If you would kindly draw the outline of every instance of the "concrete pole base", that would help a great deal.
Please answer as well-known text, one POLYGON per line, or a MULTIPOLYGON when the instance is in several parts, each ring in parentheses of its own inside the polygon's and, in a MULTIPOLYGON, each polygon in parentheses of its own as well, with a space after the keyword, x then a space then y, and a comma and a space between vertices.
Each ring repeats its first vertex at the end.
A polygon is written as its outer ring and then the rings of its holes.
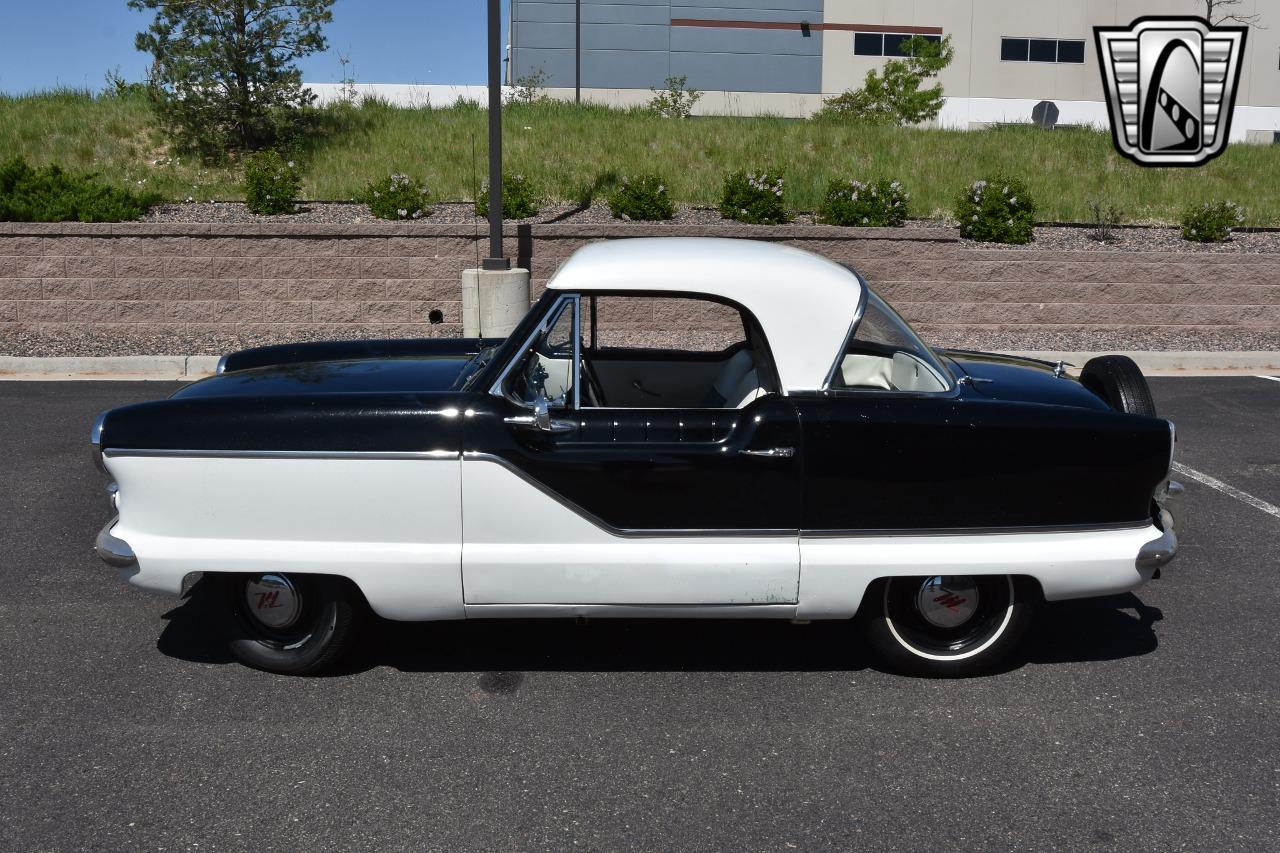
POLYGON ((525 269, 516 268, 509 270, 466 269, 462 271, 462 316, 464 337, 507 337, 528 312, 530 305, 530 272, 525 269))

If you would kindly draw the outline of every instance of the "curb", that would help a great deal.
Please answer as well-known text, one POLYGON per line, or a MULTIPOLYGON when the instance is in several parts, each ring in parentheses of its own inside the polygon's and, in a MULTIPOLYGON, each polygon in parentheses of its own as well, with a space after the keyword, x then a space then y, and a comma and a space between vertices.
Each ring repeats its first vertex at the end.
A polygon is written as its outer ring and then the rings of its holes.
POLYGON ((19 381, 102 380, 113 381, 146 380, 193 380, 213 375, 219 356, 122 356, 100 357, 22 357, 0 356, 0 381, 19 381))
MULTIPOLYGON (((219 356, 123 356, 101 357, 24 357, 0 356, 0 381, 60 381, 64 380, 143 381, 191 381, 213 375, 219 356)), ((1061 361, 1078 368, 1097 355, 1119 354, 1131 357, 1148 376, 1233 376, 1280 372, 1280 351, 1197 351, 1175 352, 1140 351, 1087 352, 1083 351, 1008 351, 1008 354, 1054 362, 1061 361)))

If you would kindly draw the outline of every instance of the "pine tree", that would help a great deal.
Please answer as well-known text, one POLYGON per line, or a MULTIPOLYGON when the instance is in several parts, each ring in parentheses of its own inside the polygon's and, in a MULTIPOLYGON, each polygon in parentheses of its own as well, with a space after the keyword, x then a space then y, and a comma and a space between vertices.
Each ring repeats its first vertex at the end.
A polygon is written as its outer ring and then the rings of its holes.
POLYGON ((156 12, 149 30, 136 35, 136 48, 153 56, 148 85, 161 124, 178 145, 217 160, 230 151, 258 149, 279 144, 295 131, 303 110, 314 102, 314 94, 302 86, 300 72, 294 64, 297 59, 327 49, 321 27, 332 20, 332 0, 127 0, 131 9, 156 12))

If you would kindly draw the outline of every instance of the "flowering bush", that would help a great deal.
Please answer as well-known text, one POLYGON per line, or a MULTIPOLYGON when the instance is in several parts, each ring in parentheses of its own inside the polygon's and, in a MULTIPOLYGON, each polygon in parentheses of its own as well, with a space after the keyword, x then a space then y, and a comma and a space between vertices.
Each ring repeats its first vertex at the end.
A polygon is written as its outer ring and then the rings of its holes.
POLYGON ((906 219, 909 196, 903 189, 900 182, 884 180, 866 183, 855 180, 835 180, 830 183, 819 211, 819 220, 823 223, 846 226, 901 226, 906 219))
POLYGON ((1036 207, 1025 186, 1020 180, 997 175, 973 182, 957 199, 955 215, 959 223, 961 237, 986 242, 1026 244, 1033 239, 1034 216, 1036 207))
POLYGON ((626 220, 646 221, 667 220, 675 216, 675 206, 670 198, 663 179, 656 175, 643 175, 624 179, 618 188, 608 195, 607 202, 614 217, 626 220))
MULTIPOLYGON (((502 213, 504 219, 523 219, 537 215, 540 205, 540 200, 532 183, 521 174, 504 174, 502 180, 502 213)), ((488 183, 482 185, 482 189, 476 201, 476 214, 481 217, 487 217, 489 212, 488 183)))
POLYGON ((1244 208, 1230 201, 1224 201, 1190 206, 1184 212, 1181 219, 1182 237, 1187 240, 1198 242, 1223 242, 1229 238, 1234 227, 1243 223, 1245 216, 1244 208))
POLYGON ((301 179, 293 161, 287 161, 276 151, 254 153, 245 160, 245 193, 247 206, 253 213, 265 215, 294 213, 298 211, 297 197, 300 191, 301 179))
POLYGON ((404 174, 394 174, 386 178, 369 184, 364 191, 363 199, 375 217, 385 219, 418 219, 431 214, 431 208, 428 201, 429 192, 425 184, 404 174))
POLYGON ((781 172, 762 171, 758 173, 740 171, 726 176, 719 212, 726 218, 752 224, 779 224, 791 221, 791 217, 784 203, 783 191, 784 181, 781 172))

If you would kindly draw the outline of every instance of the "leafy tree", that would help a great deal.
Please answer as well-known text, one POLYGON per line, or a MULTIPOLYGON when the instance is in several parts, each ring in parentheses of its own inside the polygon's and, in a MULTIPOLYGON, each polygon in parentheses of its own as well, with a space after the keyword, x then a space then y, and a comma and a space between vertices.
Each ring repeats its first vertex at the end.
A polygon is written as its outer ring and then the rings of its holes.
POLYGON ((302 109, 314 102, 314 94, 301 86, 301 73, 293 64, 297 59, 328 48, 321 27, 332 20, 330 0, 127 0, 130 9, 156 12, 149 30, 136 35, 136 48, 154 56, 149 75, 150 92, 161 123, 178 144, 216 159, 231 150, 247 150, 277 145, 297 127, 302 109))
POLYGON ((921 88, 924 81, 937 75, 950 64, 954 56, 950 35, 938 41, 931 41, 917 34, 902 42, 905 58, 887 61, 878 73, 874 68, 867 73, 862 88, 848 91, 826 102, 816 117, 902 125, 916 124, 935 118, 943 105, 943 90, 940 83, 926 89, 921 88))

